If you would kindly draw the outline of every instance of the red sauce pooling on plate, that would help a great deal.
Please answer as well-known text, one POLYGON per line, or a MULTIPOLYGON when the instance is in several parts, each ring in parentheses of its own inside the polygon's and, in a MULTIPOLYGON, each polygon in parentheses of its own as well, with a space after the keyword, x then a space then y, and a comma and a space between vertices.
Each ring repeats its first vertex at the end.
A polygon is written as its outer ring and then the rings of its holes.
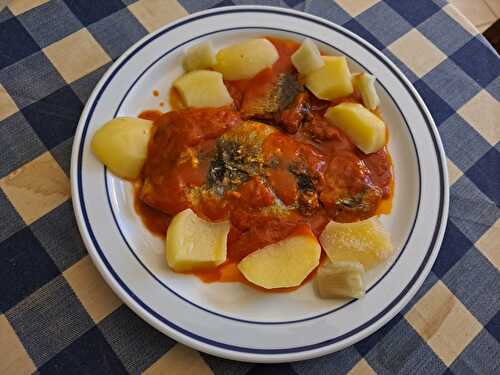
POLYGON ((142 119, 154 121, 158 120, 163 114, 164 113, 158 110, 147 110, 142 112, 141 112, 138 117, 142 119))

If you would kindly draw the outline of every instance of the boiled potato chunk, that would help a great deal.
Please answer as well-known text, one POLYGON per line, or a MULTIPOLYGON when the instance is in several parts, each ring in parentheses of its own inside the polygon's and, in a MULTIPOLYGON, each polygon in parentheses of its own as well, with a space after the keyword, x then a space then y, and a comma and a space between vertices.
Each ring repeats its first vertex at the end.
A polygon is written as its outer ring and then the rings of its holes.
POLYGON ((386 142, 386 130, 385 123, 377 116, 360 104, 356 103, 351 103, 345 102, 329 108, 325 113, 325 117, 329 123, 343 130, 355 145, 366 154, 374 153, 382 148, 386 142))
POLYGON ((183 60, 183 67, 187 72, 196 70, 205 69, 213 67, 216 63, 216 58, 214 50, 211 41, 207 41, 202 43, 195 45, 187 49, 185 56, 183 60))
POLYGON ((144 163, 147 153, 148 144, 152 125, 152 121, 129 117, 118 117, 104 124, 95 134, 92 140, 91 148, 96 157, 117 176, 129 179, 134 179, 138 177, 144 163))
POLYGON ((197 70, 185 74, 179 78, 174 82, 174 86, 178 91, 184 103, 188 107, 219 107, 231 104, 232 103, 232 99, 223 81, 222 74, 213 71, 205 70, 197 70))
POLYGON ((264 69, 270 67, 278 60, 279 56, 278 52, 274 45, 267 39, 260 38, 258 39, 252 39, 229 46, 220 50, 217 54, 217 62, 214 69, 223 74, 225 80, 239 80, 251 78, 264 69))
POLYGON ((186 209, 175 216, 168 227, 166 241, 166 259, 168 264, 171 269, 178 272, 214 268, 225 262, 227 253, 226 242, 230 226, 228 221, 223 222, 211 223, 200 218, 190 209, 186 209))
POLYGON ((238 264, 238 268, 247 280, 259 286, 268 289, 299 286, 310 272, 318 266, 321 252, 321 248, 315 237, 311 233, 292 236, 273 244, 264 247, 254 252, 247 256, 238 264))
POLYGON ((376 91, 375 84, 376 78, 372 75, 365 73, 361 73, 353 76, 353 85, 355 90, 360 93, 364 104, 368 109, 372 110, 376 109, 380 102, 379 96, 376 91))
POLYGON ((345 297, 360 298, 365 294, 365 286, 363 278, 365 272, 362 263, 355 261, 339 261, 333 262, 328 260, 320 266, 316 278, 316 288, 321 298, 341 298, 345 297))
POLYGON ((324 66, 325 64, 321 57, 319 49, 317 47, 310 39, 306 39, 301 45, 297 51, 291 56, 291 60, 294 66, 300 74, 307 74, 324 66))
POLYGON ((331 221, 325 228, 320 237, 320 242, 332 262, 347 261, 356 261, 361 263, 364 267, 367 270, 379 264, 393 254, 393 247, 391 243, 389 234, 378 219, 374 218, 352 223, 339 223, 331 221))
POLYGON ((332 100, 347 96, 353 93, 353 89, 350 71, 345 56, 321 56, 325 66, 313 71, 306 76, 306 86, 317 98, 325 100, 332 100))

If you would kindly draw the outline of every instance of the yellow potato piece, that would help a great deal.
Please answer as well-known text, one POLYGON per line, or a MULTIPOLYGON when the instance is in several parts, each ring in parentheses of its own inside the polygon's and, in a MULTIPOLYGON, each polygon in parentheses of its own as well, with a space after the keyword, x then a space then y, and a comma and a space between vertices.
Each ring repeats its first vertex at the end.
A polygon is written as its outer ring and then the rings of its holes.
POLYGON ((186 209, 175 216, 169 225, 166 238, 166 257, 167 263, 171 269, 178 272, 214 268, 226 261, 227 249, 226 244, 230 226, 228 221, 214 223, 206 221, 200 218, 190 209, 186 209))
POLYGON ((314 235, 305 235, 292 236, 273 244, 264 247, 248 255, 238 264, 238 268, 247 280, 261 287, 268 289, 288 287, 292 287, 300 285, 310 272, 318 266, 321 252, 321 248, 314 235))
POLYGON ((216 63, 216 58, 214 50, 211 41, 207 41, 202 43, 195 45, 187 49, 185 56, 183 60, 183 67, 187 72, 195 70, 205 69, 213 67, 216 63))
POLYGON ((365 73, 360 73, 353 76, 352 82, 355 90, 360 93, 365 107, 371 110, 376 109, 380 102, 379 96, 376 91, 375 84, 376 78, 372 75, 365 73))
POLYGON ((322 56, 324 66, 307 74, 305 85, 318 99, 331 100, 347 96, 353 93, 353 89, 350 71, 345 56, 322 56))
POLYGON ((291 56, 291 60, 294 66, 300 74, 307 74, 324 66, 325 64, 321 57, 319 49, 317 47, 310 39, 306 39, 301 45, 297 51, 291 56))
POLYGON ((316 288, 321 298, 341 298, 345 297, 360 298, 365 294, 365 286, 363 278, 365 272, 362 263, 355 261, 339 261, 333 262, 328 260, 319 267, 315 282, 316 282, 316 288))
POLYGON ((386 144, 386 130, 385 123, 377 116, 360 104, 356 103, 348 103, 346 102, 329 108, 324 115, 329 123, 343 130, 355 145, 366 154, 372 153, 381 149, 386 144))
POLYGON ((264 69, 272 66, 278 60, 279 56, 278 52, 272 43, 266 39, 261 38, 259 39, 252 39, 229 46, 220 50, 216 56, 217 62, 214 69, 223 74, 225 80, 239 80, 251 78, 264 69))
POLYGON ((332 262, 345 261, 356 261, 361 263, 364 267, 367 270, 379 264, 393 254, 393 247, 391 243, 389 234, 378 219, 374 218, 352 223, 339 223, 331 221, 325 228, 320 237, 320 242, 323 248, 332 262))
POLYGON ((213 71, 205 70, 197 70, 185 74, 179 78, 174 82, 174 86, 178 91, 184 103, 188 107, 219 107, 231 104, 233 101, 223 81, 222 74, 213 71))
POLYGON ((91 148, 96 157, 117 176, 129 179, 134 179, 138 177, 144 163, 147 153, 147 149, 152 125, 153 121, 129 117, 118 117, 106 123, 95 133, 91 144, 91 148))

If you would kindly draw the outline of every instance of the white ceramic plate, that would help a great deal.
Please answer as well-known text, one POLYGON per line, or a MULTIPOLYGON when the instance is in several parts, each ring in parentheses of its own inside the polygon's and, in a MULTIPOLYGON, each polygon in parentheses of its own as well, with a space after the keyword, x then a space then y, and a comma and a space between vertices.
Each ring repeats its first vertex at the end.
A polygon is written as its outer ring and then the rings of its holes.
POLYGON ((75 213, 83 239, 95 264, 111 287, 126 304, 151 325, 176 340, 199 350, 222 357, 246 361, 267 362, 295 361, 323 355, 353 344, 377 330, 403 308, 419 288, 436 258, 444 232, 448 209, 448 181, 444 152, 434 123, 422 100, 412 86, 392 63, 370 44, 343 28, 319 18, 299 12, 275 8, 254 6, 221 8, 195 14, 171 24, 139 41, 114 63, 95 88, 82 114, 74 142, 71 167, 72 194, 75 213), (309 36, 328 54, 346 54, 352 71, 368 71, 377 77, 382 110, 390 133, 389 149, 392 155, 396 182, 392 213, 381 218, 391 234, 396 250, 394 257, 368 274, 368 293, 359 301, 334 301, 317 299, 310 282, 295 292, 278 294, 262 293, 239 283, 204 284, 195 277, 171 272, 165 264, 162 241, 147 231, 134 211, 131 185, 107 172, 90 151, 90 142, 95 131, 105 122, 117 116, 135 116, 144 109, 158 108, 160 99, 150 94, 155 88, 165 94, 173 79, 180 74, 183 51, 192 44, 209 39, 218 47, 253 36, 273 35, 299 40, 309 36))

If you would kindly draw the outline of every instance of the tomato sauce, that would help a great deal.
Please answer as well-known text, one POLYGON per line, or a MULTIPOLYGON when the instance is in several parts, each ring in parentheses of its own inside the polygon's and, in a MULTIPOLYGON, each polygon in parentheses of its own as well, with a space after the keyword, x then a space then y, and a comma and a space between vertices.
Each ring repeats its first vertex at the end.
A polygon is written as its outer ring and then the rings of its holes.
MULTIPOLYGON (((151 232, 164 237, 172 216, 187 208, 191 208, 200 216, 213 221, 230 220, 230 230, 227 244, 228 256, 226 263, 213 270, 192 272, 205 282, 242 282, 248 284, 235 265, 253 251, 302 231, 318 236, 329 221, 351 222, 390 212, 394 184, 390 155, 385 148, 368 155, 363 154, 341 130, 329 124, 323 116, 328 107, 343 102, 362 102, 358 93, 330 102, 317 99, 304 89, 278 111, 255 116, 248 110, 255 102, 266 96, 283 74, 292 74, 300 81, 289 58, 299 46, 296 42, 272 38, 267 38, 276 46, 280 57, 271 68, 264 70, 251 79, 224 82, 234 101, 232 106, 217 108, 185 109, 178 92, 172 88, 169 97, 172 112, 144 111, 139 117, 155 121, 141 180, 135 183, 135 209, 151 232), (265 134, 260 142, 257 128, 250 127, 247 138, 235 132, 248 117, 264 123, 265 134)), ((288 291, 296 288, 286 288, 278 291, 288 291)))
POLYGON ((170 91, 169 98, 169 103, 172 110, 179 110, 184 109, 184 105, 182 101, 182 99, 178 91, 173 86, 170 91))
POLYGON ((142 119, 154 121, 158 120, 163 114, 164 113, 158 110, 147 110, 142 112, 141 112, 138 117, 142 119))
POLYGON ((141 218, 146 227, 153 233, 161 237, 165 236, 167 229, 171 219, 171 216, 160 211, 145 204, 140 198, 140 196, 143 184, 143 181, 139 180, 134 183, 134 208, 141 218))

